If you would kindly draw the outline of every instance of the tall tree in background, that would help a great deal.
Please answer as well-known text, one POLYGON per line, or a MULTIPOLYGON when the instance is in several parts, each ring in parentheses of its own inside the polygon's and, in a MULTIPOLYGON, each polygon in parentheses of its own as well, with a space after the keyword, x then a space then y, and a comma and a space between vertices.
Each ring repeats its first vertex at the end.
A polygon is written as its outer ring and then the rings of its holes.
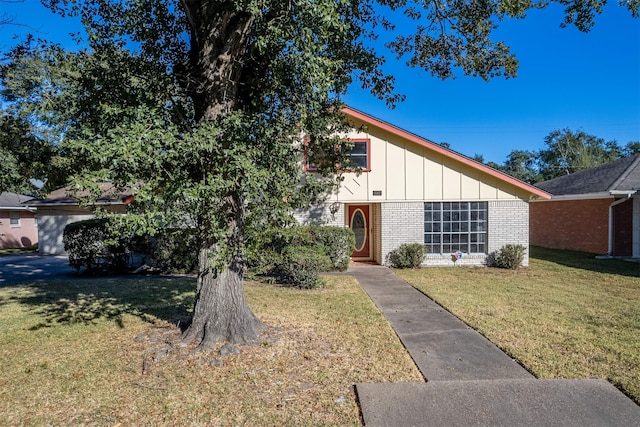
POLYGON ((608 141, 586 133, 582 131, 572 131, 568 129, 552 131, 545 139, 546 149, 540 151, 539 155, 540 175, 545 180, 579 171, 613 161, 621 156, 622 150, 617 141, 608 141))
POLYGON ((533 151, 525 150, 514 150, 508 155, 504 164, 497 167, 502 171, 527 183, 535 183, 541 181, 541 174, 539 173, 538 162, 538 153, 533 151))
MULTIPOLYGON (((393 92, 393 77, 383 74, 384 57, 367 44, 381 32, 394 30, 393 17, 401 17, 403 25, 388 48, 411 66, 420 67, 441 78, 451 78, 457 71, 487 79, 497 76, 515 77, 518 63, 505 44, 490 39, 498 21, 507 17, 523 17, 529 8, 544 7, 548 2, 495 1, 491 2, 465 2, 361 0, 228 0, 224 1, 174 0, 84 0, 45 0, 53 10, 82 17, 90 50, 69 56, 71 83, 61 89, 75 95, 56 99, 73 101, 64 131, 65 144, 90 167, 90 173, 77 176, 77 181, 110 180, 134 190, 141 215, 129 215, 138 230, 153 231, 153 221, 191 226, 197 229, 199 260, 196 300, 192 322, 184 335, 184 343, 196 342, 205 349, 218 341, 253 342, 262 326, 245 302, 243 291, 245 241, 253 230, 275 222, 283 223, 292 207, 307 205, 333 182, 334 166, 346 156, 350 147, 334 135, 344 128, 340 99, 354 81, 391 105, 402 98, 393 92), (302 150, 334 157, 319 174, 305 175, 301 166, 302 150), (407 17, 416 24, 411 28, 406 27, 407 17)), ((587 31, 605 1, 559 0, 566 8, 565 21, 587 31)), ((638 15, 638 0, 626 3, 634 16, 638 15)))
POLYGON ((43 137, 36 134, 28 121, 20 117, 11 116, 0 110, 0 193, 5 191, 28 194, 36 194, 39 190, 33 183, 49 181, 53 185, 59 184, 60 176, 55 174, 52 167, 57 155, 56 146, 43 137))
POLYGON ((511 150, 503 165, 491 164, 491 166, 525 182, 533 184, 565 175, 610 162, 625 157, 640 153, 640 142, 629 142, 624 147, 614 140, 608 141, 586 133, 582 131, 573 131, 569 129, 551 131, 544 141, 547 148, 535 151, 525 150, 511 150))

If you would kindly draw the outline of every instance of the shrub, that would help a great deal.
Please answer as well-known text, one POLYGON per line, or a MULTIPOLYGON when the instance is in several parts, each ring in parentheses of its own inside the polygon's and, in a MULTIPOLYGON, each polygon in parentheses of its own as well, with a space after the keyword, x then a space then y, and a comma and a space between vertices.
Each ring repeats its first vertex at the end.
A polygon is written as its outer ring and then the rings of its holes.
POLYGON ((396 249, 391 251, 387 256, 387 263, 393 267, 402 269, 405 268, 416 268, 420 267, 427 251, 427 249, 422 243, 413 243, 409 244, 402 244, 396 249))
POLYGON ((264 270, 271 266, 281 266, 285 260, 285 254, 289 252, 291 247, 300 248, 312 248, 316 251, 325 255, 330 259, 330 265, 321 271, 347 270, 349 264, 349 260, 355 244, 355 239, 351 230, 347 228, 335 227, 307 226, 294 226, 286 228, 266 230, 253 238, 251 244, 246 253, 247 265, 255 270, 264 270))
POLYGON ((63 234, 63 241, 65 250, 69 255, 69 264, 78 271, 84 267, 86 272, 92 274, 101 273, 120 273, 127 270, 130 252, 127 244, 127 240, 113 235, 110 218, 100 218, 80 221, 66 225, 63 234))
POLYGON ((144 264, 155 269, 167 272, 193 272, 197 264, 196 237, 193 229, 164 229, 154 236, 141 236, 121 235, 117 224, 113 217, 106 218, 92 219, 72 223, 66 226, 63 235, 64 246, 69 255, 69 264, 78 271, 84 268, 86 273, 95 274, 110 274, 127 272, 133 264, 132 254, 142 256, 144 264))
POLYGON ((501 268, 511 269, 515 269, 519 268, 522 264, 526 250, 525 246, 518 244, 507 244, 500 249, 496 255, 495 260, 495 266, 501 268))
POLYGON ((355 238, 351 229, 338 227, 325 227, 315 226, 311 228, 316 237, 316 241, 324 247, 326 256, 330 257, 332 269, 339 271, 344 271, 348 269, 350 257, 355 247, 355 238))
POLYGON ((196 269, 197 263, 197 246, 195 230, 187 228, 169 228, 161 230, 158 234, 152 236, 144 236, 136 238, 133 247, 135 252, 143 256, 145 265, 165 272, 182 273, 192 272, 196 269))
POLYGON ((315 288, 323 285, 324 282, 317 273, 330 270, 332 264, 330 258, 325 254, 323 248, 303 246, 288 246, 285 251, 282 262, 277 269, 281 274, 284 281, 294 286, 305 289, 315 288))

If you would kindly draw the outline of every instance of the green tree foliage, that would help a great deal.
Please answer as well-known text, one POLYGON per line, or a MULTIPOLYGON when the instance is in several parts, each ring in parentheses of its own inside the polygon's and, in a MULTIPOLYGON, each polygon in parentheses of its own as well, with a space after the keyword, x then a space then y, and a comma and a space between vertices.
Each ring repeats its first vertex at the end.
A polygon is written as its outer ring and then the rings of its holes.
POLYGON ((54 182, 58 178, 52 172, 52 163, 57 154, 55 146, 44 139, 35 135, 29 122, 18 116, 13 116, 0 110, 0 191, 7 191, 19 193, 35 193, 36 189, 30 180, 49 181, 54 182))
POLYGON ((541 181, 541 176, 538 170, 538 153, 536 152, 525 150, 513 150, 508 156, 505 162, 499 169, 520 180, 530 183, 535 183, 541 181))
MULTIPOLYGON (((403 98, 394 92, 394 78, 383 73, 384 53, 374 50, 369 42, 384 31, 394 33, 387 48, 410 66, 420 67, 440 78, 450 78, 457 72, 488 79, 497 76, 515 77, 518 62, 504 42, 491 39, 499 20, 523 17, 530 8, 544 7, 548 2, 499 0, 494 2, 440 2, 369 0, 269 0, 135 0, 43 0, 54 12, 82 17, 88 49, 69 53, 49 44, 35 54, 25 46, 14 50, 9 70, 24 58, 55 64, 50 78, 40 81, 33 73, 24 76, 35 85, 19 84, 12 89, 14 105, 44 107, 41 115, 60 135, 77 171, 74 180, 79 186, 106 179, 134 191, 138 215, 127 215, 128 226, 140 232, 153 232, 161 223, 196 228, 199 269, 192 324, 184 334, 184 343, 197 342, 203 349, 221 341, 254 342, 262 325, 247 306, 243 293, 246 242, 257 229, 287 223, 292 208, 308 205, 336 183, 335 164, 345 165, 343 142, 336 135, 345 128, 341 99, 353 82, 392 105, 403 98), (325 158, 319 173, 305 175, 301 163, 303 149, 325 158), (23 101, 51 86, 44 103, 23 101)), ((605 1, 558 0, 565 6, 565 22, 587 31, 605 1)), ((626 5, 637 16, 638 0, 633 0, 626 5)))
POLYGON ((540 151, 540 172, 544 180, 568 174, 610 162, 620 157, 621 149, 616 141, 609 141, 578 131, 574 132, 568 129, 552 131, 545 139, 546 149, 540 151))
POLYGON ((545 149, 535 151, 525 150, 514 150, 508 155, 504 164, 491 166, 523 181, 533 184, 610 162, 620 158, 640 153, 640 142, 630 142, 622 147, 616 140, 608 141, 588 134, 583 131, 573 131, 569 129, 552 131, 545 139, 545 149))

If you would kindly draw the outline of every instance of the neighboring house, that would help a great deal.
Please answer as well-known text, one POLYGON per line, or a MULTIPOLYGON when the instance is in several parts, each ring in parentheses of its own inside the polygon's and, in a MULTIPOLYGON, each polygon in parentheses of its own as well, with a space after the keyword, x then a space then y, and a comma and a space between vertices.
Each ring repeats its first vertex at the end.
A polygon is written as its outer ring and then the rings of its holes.
MULTIPOLYGON (((425 139, 351 108, 345 108, 344 112, 350 121, 354 130, 345 136, 355 143, 351 160, 362 167, 361 173, 346 172, 340 188, 323 204, 308 210, 298 210, 295 215, 299 223, 320 223, 352 228, 356 236, 356 251, 352 254, 353 259, 385 263, 388 253, 404 243, 423 243, 428 249, 423 265, 454 266, 452 256, 459 250, 463 257, 457 261, 456 265, 486 265, 504 244, 521 244, 529 248, 529 200, 550 198, 546 192, 425 139)), ((528 266, 528 252, 524 264, 528 266)))
POLYGON ((36 210, 32 208, 28 208, 22 205, 23 203, 33 199, 33 197, 9 192, 2 192, 0 195, 0 249, 27 247, 35 245, 38 241, 36 210))
POLYGON ((535 186, 552 194, 551 200, 532 203, 530 208, 531 220, 531 244, 544 247, 573 250, 611 256, 640 258, 640 153, 633 156, 540 183, 535 186))
MULTIPOLYGON (((63 233, 67 224, 96 217, 89 208, 80 206, 78 201, 72 194, 69 188, 62 188, 52 192, 43 200, 35 200, 28 203, 29 207, 37 208, 38 214, 38 251, 42 254, 64 254, 63 233)), ((101 188, 103 192, 94 205, 115 213, 125 213, 127 204, 133 200, 129 194, 117 194, 111 184, 102 184, 101 188)))

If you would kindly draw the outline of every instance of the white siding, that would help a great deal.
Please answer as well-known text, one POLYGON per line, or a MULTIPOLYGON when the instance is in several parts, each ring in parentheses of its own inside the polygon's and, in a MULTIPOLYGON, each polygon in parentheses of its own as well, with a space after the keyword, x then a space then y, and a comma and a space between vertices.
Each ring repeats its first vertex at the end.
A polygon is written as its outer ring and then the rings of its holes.
POLYGON ((370 159, 371 171, 359 173, 344 173, 345 178, 338 192, 331 196, 333 200, 345 202, 366 202, 440 200, 456 201, 528 199, 529 193, 484 171, 480 171, 468 165, 418 144, 376 127, 369 127, 367 132, 350 132, 347 137, 355 139, 370 139, 370 159))

